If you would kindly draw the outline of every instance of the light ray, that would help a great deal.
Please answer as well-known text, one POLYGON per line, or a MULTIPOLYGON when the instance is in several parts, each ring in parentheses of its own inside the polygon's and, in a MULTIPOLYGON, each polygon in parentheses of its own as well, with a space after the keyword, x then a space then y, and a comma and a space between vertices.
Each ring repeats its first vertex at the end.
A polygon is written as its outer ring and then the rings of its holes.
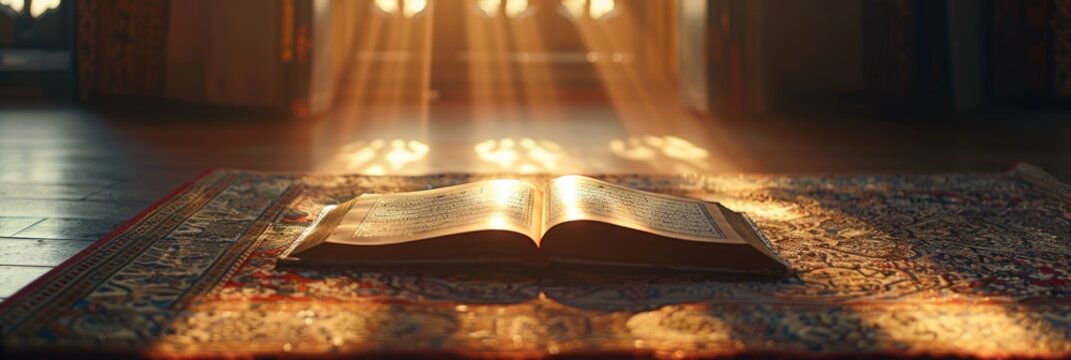
POLYGON ((374 0, 373 3, 374 7, 384 13, 393 15, 398 13, 400 8, 400 3, 396 0, 374 0))
POLYGON ((561 8, 565 14, 569 16, 573 19, 579 19, 585 14, 586 10, 587 0, 561 0, 561 8))
MULTIPOLYGON (((515 48, 522 56, 521 61, 518 65, 521 85, 524 93, 525 107, 528 121, 545 121, 562 118, 561 107, 551 68, 552 64, 551 60, 531 61, 532 54, 548 54, 552 52, 544 44, 542 32, 534 19, 514 19, 509 21, 512 38, 515 48)), ((528 5, 526 0, 523 5, 528 5)))
POLYGON ((616 0, 590 0, 589 8, 588 12, 590 17, 595 20, 600 20, 608 16, 613 14, 616 9, 616 0))
POLYGON ((424 11, 428 4, 428 0, 405 0, 404 5, 402 12, 403 16, 407 18, 412 18, 418 14, 424 11))
POLYGON ((499 12, 501 5, 501 0, 476 0, 476 4, 478 9, 488 18, 496 16, 499 12))
POLYGON ((527 13, 530 8, 528 0, 506 0, 505 5, 504 12, 508 18, 517 18, 527 13))

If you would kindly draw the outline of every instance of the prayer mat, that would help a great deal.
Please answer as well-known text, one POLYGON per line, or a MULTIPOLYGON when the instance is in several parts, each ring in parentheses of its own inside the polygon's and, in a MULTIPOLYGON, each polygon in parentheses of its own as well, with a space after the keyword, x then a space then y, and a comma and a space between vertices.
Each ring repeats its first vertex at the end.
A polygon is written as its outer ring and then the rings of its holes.
POLYGON ((276 257, 302 233, 325 205, 341 202, 365 192, 386 193, 419 190, 492 178, 461 174, 403 177, 277 174, 230 170, 208 172, 0 304, 5 356, 79 352, 152 356, 371 355, 549 356, 553 355, 756 356, 1024 356, 1059 357, 1071 355, 1071 189, 1032 165, 1020 165, 1007 173, 806 177, 772 176, 677 176, 611 175, 598 178, 636 188, 715 201, 751 216, 796 274, 781 278, 720 277, 693 273, 662 273, 559 268, 542 271, 499 269, 436 269, 276 268, 276 257))

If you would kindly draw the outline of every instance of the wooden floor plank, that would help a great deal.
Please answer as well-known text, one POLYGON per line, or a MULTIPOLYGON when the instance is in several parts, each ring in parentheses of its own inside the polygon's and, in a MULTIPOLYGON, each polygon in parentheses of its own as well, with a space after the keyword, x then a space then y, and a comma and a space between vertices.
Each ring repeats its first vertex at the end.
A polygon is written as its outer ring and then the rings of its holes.
POLYGON ((87 219, 48 218, 10 236, 16 238, 45 239, 84 240, 96 240, 102 237, 122 223, 126 219, 109 219, 105 220, 87 219))
POLYGON ((0 217, 0 237, 12 236, 17 233, 27 228, 44 220, 44 218, 38 217, 0 217))
POLYGON ((88 194, 98 192, 115 183, 81 184, 52 184, 30 183, 6 183, 0 182, 0 198, 15 199, 40 199, 63 200, 80 200, 86 198, 88 194))
POLYGON ((102 201, 120 201, 151 202, 155 201, 169 194, 192 177, 192 176, 169 181, 146 182, 148 181, 125 181, 119 182, 114 185, 92 193, 86 198, 87 200, 102 201))
POLYGON ((32 167, 28 168, 18 168, 8 172, 0 173, 0 183, 27 184, 69 184, 92 185, 111 185, 118 181, 136 179, 161 179, 180 178, 186 176, 189 172, 183 171, 136 168, 129 168, 124 170, 100 169, 59 169, 47 167, 32 167))
POLYGON ((20 199, 0 199, 0 217, 50 217, 109 220, 126 220, 133 216, 150 204, 150 202, 117 202, 87 201, 20 199))
POLYGON ((0 259, 0 266, 56 266, 90 245, 93 241, 77 240, 26 239, 0 238, 0 259))
POLYGON ((0 297, 9 297, 23 287, 42 275, 49 271, 51 267, 6 266, 0 266, 0 297))

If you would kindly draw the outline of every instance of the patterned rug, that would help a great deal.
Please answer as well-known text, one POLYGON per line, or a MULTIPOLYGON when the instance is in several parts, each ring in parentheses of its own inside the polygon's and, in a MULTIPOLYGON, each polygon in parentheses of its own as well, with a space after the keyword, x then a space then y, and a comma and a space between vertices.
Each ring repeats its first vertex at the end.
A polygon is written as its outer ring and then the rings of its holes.
POLYGON ((488 178, 459 174, 411 177, 296 175, 220 170, 206 174, 0 305, 4 352, 12 353, 86 351, 162 356, 305 354, 408 354, 477 355, 629 354, 670 356, 773 355, 785 354, 840 355, 1071 356, 1071 189, 1031 165, 1021 165, 1008 173, 826 177, 742 176, 600 176, 606 180, 648 190, 719 201, 730 208, 749 213, 797 274, 783 279, 722 278, 686 273, 629 273, 567 269, 532 272, 497 270, 386 270, 275 268, 275 260, 325 206, 367 192, 401 192, 462 183, 488 178))

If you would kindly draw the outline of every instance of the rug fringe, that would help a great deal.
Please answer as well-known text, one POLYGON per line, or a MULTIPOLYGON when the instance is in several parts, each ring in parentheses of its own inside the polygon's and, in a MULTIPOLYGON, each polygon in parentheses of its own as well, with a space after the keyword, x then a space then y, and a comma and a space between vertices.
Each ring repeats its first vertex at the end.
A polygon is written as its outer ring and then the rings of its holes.
POLYGON ((1040 167, 1030 163, 1023 162, 1015 165, 1010 172, 1012 176, 1024 181, 1035 187, 1039 191, 1056 197, 1066 202, 1071 203, 1071 185, 1064 183, 1040 167))

